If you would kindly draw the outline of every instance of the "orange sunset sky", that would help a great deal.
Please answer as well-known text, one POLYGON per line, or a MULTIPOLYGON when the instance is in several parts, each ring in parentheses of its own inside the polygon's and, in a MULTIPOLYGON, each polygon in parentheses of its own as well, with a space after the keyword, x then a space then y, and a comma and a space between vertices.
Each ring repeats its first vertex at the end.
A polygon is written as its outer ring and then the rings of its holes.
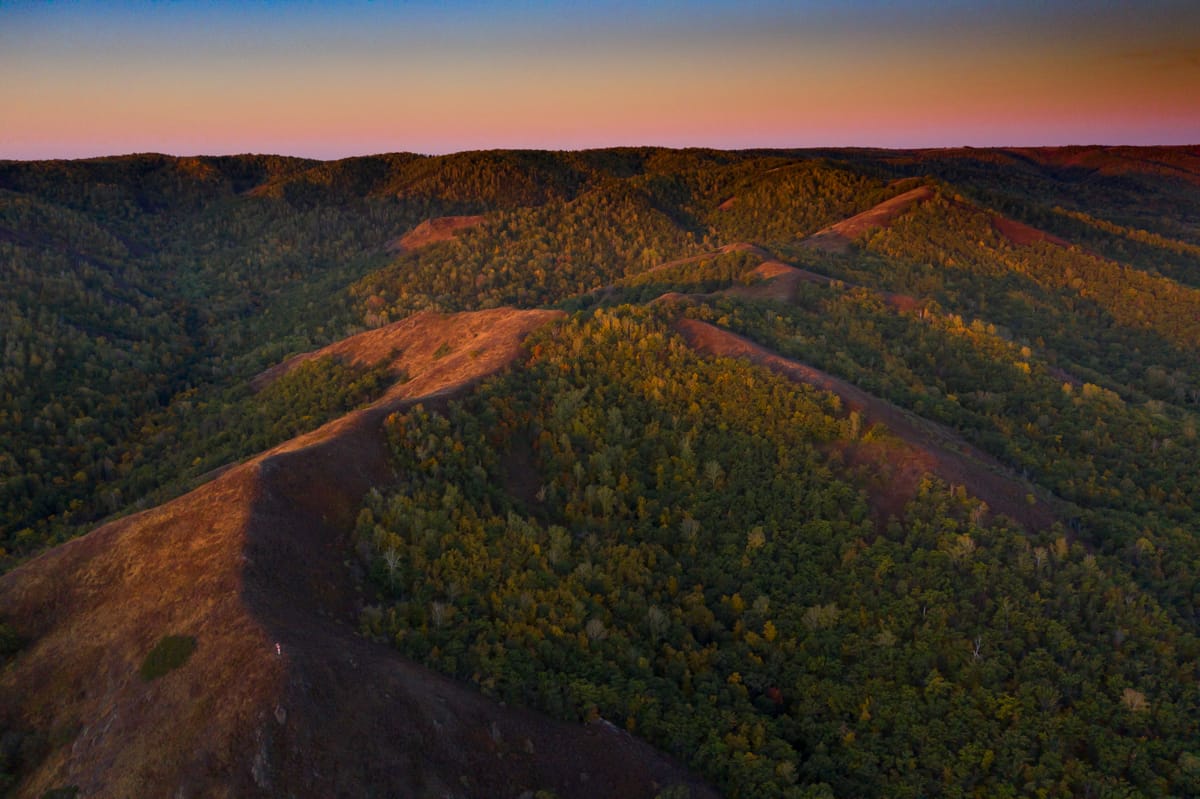
POLYGON ((1024 145, 1081 143, 1200 144, 1200 3, 1153 0, 1142 2, 755 2, 409 2, 0 3, 0 159, 75 157, 150 151, 180 154, 263 152, 330 158, 389 151, 440 153, 468 149, 518 147, 564 149, 620 145, 746 147, 1024 145))

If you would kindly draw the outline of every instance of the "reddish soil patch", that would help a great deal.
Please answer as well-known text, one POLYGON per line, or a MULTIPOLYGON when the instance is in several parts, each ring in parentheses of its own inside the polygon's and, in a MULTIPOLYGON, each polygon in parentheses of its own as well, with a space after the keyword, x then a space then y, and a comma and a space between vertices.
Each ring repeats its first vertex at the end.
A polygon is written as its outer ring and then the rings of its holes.
MULTIPOLYGON (((508 343, 522 336, 532 328, 564 314, 554 311, 501 308, 464 314, 441 314, 430 311, 422 312, 382 327, 364 332, 314 351, 297 355, 257 375, 250 383, 255 390, 260 390, 307 361, 327 355, 355 365, 372 367, 385 362, 397 373, 412 375, 418 391, 433 383, 455 382, 460 374, 469 374, 498 357, 512 358, 508 343)), ((415 387, 405 385, 404 393, 411 394, 415 387)))
POLYGON ((747 299, 790 302, 794 299, 798 285, 805 282, 826 285, 834 282, 831 278, 778 261, 771 260, 763 262, 748 274, 760 280, 750 285, 735 285, 720 293, 747 299))
MULTIPOLYGON (((723 246, 717 250, 664 263, 651 269, 648 273, 692 263, 724 254, 736 252, 748 252, 764 260, 746 274, 760 280, 751 286, 737 285, 717 293, 752 299, 761 299, 789 301, 794 297, 795 289, 799 282, 831 283, 831 278, 778 261, 766 250, 748 242, 738 242, 723 246)), ((670 292, 659 297, 654 301, 678 300, 712 295, 686 295, 675 292, 670 292)))
POLYGON ((480 215, 471 215, 469 216, 452 216, 433 218, 424 221, 412 230, 400 237, 390 240, 386 245, 386 250, 400 254, 410 252, 434 243, 454 239, 460 231, 482 224, 486 217, 480 215))
POLYGON ((762 258, 767 259, 771 257, 767 251, 753 244, 741 242, 725 245, 715 250, 662 263, 651 268, 640 274, 648 274, 675 267, 698 263, 703 260, 710 259, 720 255, 736 252, 749 252, 762 258))
POLYGON ((1084 382, 1074 375, 1056 366, 1047 365, 1047 371, 1050 375, 1063 382, 1070 385, 1076 389, 1083 388, 1084 382))
POLYGON ((1048 242, 1064 248, 1071 247, 1070 243, 1060 238, 1023 223, 995 214, 991 219, 992 224, 998 232, 1011 242, 1020 245, 1028 245, 1039 242, 1048 242))
MULTIPOLYGON (((855 284, 837 280, 830 277, 774 260, 765 261, 749 273, 762 281, 748 286, 734 286, 719 293, 743 298, 789 302, 794 299, 799 283, 814 283, 822 285, 839 284, 847 288, 865 288, 855 284)), ((886 292, 875 292, 889 305, 902 312, 911 313, 919 311, 922 306, 921 301, 909 295, 886 292)))
POLYGON ((929 199, 934 196, 934 190, 928 186, 919 186, 881 203, 868 210, 821 230, 801 242, 801 246, 832 252, 841 253, 848 252, 850 245, 853 240, 874 229, 887 227, 894 220, 914 206, 929 199))
POLYGON ((732 196, 718 205, 716 210, 724 212, 731 210, 735 205, 737 201, 737 196, 732 196))
MULTIPOLYGON (((776 260, 766 260, 747 274, 760 280, 748 285, 734 285, 726 289, 709 294, 685 294, 677 292, 669 292, 659 296, 653 302, 678 302, 709 298, 717 296, 732 296, 745 299, 784 302, 793 302, 800 283, 812 283, 827 285, 839 284, 847 288, 864 288, 855 284, 842 281, 776 260)), ((909 295, 886 292, 876 292, 887 304, 902 312, 917 313, 922 307, 921 301, 909 295)), ((758 254, 769 257, 765 251, 751 245, 735 245, 754 250, 758 254)))
POLYGON ((951 430, 909 413, 845 381, 804 364, 784 358, 742 337, 698 320, 680 319, 675 326, 689 345, 703 354, 744 359, 767 368, 792 380, 808 384, 837 395, 848 410, 859 412, 869 422, 883 425, 912 450, 904 456, 948 483, 965 486, 968 492, 986 502, 992 512, 1008 515, 1031 529, 1045 529, 1057 519, 1049 503, 1037 496, 1033 487, 1022 482, 992 457, 966 443, 951 430))
POLYGON ((764 249, 754 244, 747 242, 735 242, 721 247, 717 252, 721 254, 725 254, 735 252, 750 252, 764 258, 769 258, 770 254, 764 249))
POLYGON ((903 518, 906 506, 916 497, 923 478, 934 471, 936 463, 928 454, 898 439, 840 443, 838 448, 846 462, 860 474, 877 525, 881 530, 891 518, 903 518))
MULTIPOLYGON (((160 507, 110 523, 0 577, 0 603, 7 621, 31 642, 0 675, 0 715, 11 728, 39 730, 51 741, 46 757, 14 790, 18 797, 38 797, 53 786, 76 785, 88 797, 163 796, 512 796, 545 788, 565 797, 653 796, 668 784, 687 783, 696 797, 716 795, 643 743, 602 723, 585 726, 555 722, 529 711, 501 706, 478 692, 401 658, 393 649, 355 635, 359 598, 346 556, 348 537, 364 492, 393 478, 381 426, 388 415, 419 402, 437 405, 506 364, 520 351, 520 336, 556 315, 508 311, 480 355, 403 361, 414 377, 377 403, 228 470, 210 483, 160 507), (148 684, 137 675, 143 656, 163 634, 194 635, 198 649, 183 666, 148 684)), ((475 327, 474 315, 429 318, 435 340, 475 327)))
POLYGON ((914 313, 922 309, 922 302, 916 298, 910 295, 887 292, 881 292, 885 302, 889 305, 904 313, 914 313))
POLYGON ((780 277, 789 278, 799 276, 800 279, 812 282, 825 283, 831 280, 825 276, 803 270, 779 261, 763 261, 748 274, 760 279, 768 280, 780 277))
POLYGON ((670 305, 683 305, 692 304, 694 299, 707 295, 694 295, 677 292, 667 292, 648 302, 651 305, 663 304, 670 305))

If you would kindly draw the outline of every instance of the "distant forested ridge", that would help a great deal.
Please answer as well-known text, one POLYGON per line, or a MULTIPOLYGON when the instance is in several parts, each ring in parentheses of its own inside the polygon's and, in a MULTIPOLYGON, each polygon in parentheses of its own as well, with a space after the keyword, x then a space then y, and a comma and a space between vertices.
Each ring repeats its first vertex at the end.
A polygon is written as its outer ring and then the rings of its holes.
MULTIPOLYGON (((0 565, 5 571, 105 521, 178 497, 220 469, 371 403, 408 375, 334 355, 309 360, 273 382, 253 378, 290 356, 427 311, 558 307, 570 316, 530 336, 516 365, 450 403, 394 414, 385 425, 395 479, 365 496, 341 556, 362 572, 359 632, 499 698, 571 720, 606 720, 675 755, 728 796, 1189 796, 1200 787, 1200 147, 1039 149, 738 151, 631 148, 577 152, 493 151, 434 157, 394 154, 324 162, 274 156, 176 157, 153 155, 0 165, 0 565), (1013 505, 990 506, 958 482, 937 477, 933 447, 947 448, 984 478, 1019 486, 1048 524, 1023 526, 1013 505), (681 331, 700 322, 776 361, 706 355, 681 331), (471 221, 415 247, 393 245, 428 219, 471 215, 471 221), (882 408, 926 433, 916 442, 880 420, 882 408), (834 381, 855 386, 872 404, 837 395, 834 381), (802 372, 829 376, 825 388, 788 378, 802 372)), ((19 771, 21 760, 0 752, 0 776, 19 771)), ((5 658, 24 644, 1 626, 5 658)))

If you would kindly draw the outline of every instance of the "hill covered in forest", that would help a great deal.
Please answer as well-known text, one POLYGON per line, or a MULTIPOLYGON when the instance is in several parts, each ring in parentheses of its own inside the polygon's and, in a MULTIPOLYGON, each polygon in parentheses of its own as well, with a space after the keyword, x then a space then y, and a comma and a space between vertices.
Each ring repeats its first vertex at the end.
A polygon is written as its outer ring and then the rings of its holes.
POLYGON ((1186 795, 1200 791, 1200 515, 1200 366, 1200 147, 975 150, 478 152, 436 157, 401 154, 324 162, 261 156, 178 158, 149 155, 66 162, 0 162, 0 326, 5 346, 0 405, 0 724, 0 779, 20 797, 76 787, 82 795, 448 795, 669 796, 1186 795))

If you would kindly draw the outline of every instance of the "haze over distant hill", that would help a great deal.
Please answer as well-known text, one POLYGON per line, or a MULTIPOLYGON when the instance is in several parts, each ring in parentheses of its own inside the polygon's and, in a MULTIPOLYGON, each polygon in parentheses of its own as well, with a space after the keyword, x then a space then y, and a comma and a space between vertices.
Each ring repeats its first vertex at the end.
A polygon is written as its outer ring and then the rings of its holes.
POLYGON ((491 151, 436 157, 396 154, 329 162, 273 156, 171 158, 157 155, 0 164, 0 395, 0 658, 0 778, 13 795, 344 796, 1180 796, 1200 792, 1199 473, 1195 456, 1200 396, 1200 147, 739 151, 632 148, 575 152, 491 151))

